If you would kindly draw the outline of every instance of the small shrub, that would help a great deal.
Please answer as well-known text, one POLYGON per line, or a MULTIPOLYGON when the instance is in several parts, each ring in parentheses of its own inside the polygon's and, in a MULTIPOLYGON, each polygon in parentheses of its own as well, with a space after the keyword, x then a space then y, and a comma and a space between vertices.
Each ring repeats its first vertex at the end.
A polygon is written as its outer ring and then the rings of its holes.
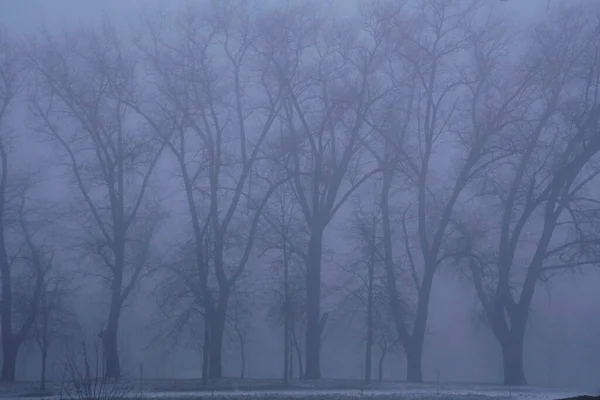
POLYGON ((92 355, 88 350, 86 343, 82 339, 80 348, 79 357, 69 357, 65 362, 65 367, 61 387, 60 400, 121 400, 127 397, 132 391, 132 387, 123 383, 117 379, 111 379, 103 377, 103 366, 101 360, 101 354, 99 342, 94 343, 92 355))

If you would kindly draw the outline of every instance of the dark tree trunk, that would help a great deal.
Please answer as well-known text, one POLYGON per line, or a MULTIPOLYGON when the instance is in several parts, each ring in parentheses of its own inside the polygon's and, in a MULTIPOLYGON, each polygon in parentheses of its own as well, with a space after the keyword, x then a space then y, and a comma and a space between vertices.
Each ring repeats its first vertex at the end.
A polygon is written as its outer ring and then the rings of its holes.
POLYGON ((523 337, 514 335, 502 347, 504 379, 504 384, 508 386, 522 386, 527 385, 527 382, 524 371, 523 354, 523 337))
POLYGON ((288 366, 289 370, 289 379, 292 380, 294 379, 294 370, 293 366, 294 362, 294 354, 292 350, 292 343, 290 343, 289 352, 289 362, 288 366))
POLYGON ((288 382, 290 378, 289 374, 290 370, 290 317, 291 319, 290 311, 289 288, 289 269, 286 244, 286 240, 284 237, 283 244, 284 284, 284 338, 283 373, 284 382, 288 382))
POLYGON ((290 374, 290 347, 289 328, 287 318, 284 325, 284 344, 283 367, 283 380, 287 383, 291 379, 290 374))
POLYGON ((45 391, 46 387, 46 378, 47 358, 47 349, 42 349, 41 354, 41 368, 40 389, 42 392, 45 391))
POLYGON ((368 385, 372 380, 372 358, 373 336, 373 292, 374 270, 374 266, 373 262, 369 262, 368 279, 368 285, 367 308, 367 331, 366 340, 365 363, 365 373, 364 380, 368 385))
POLYGON ((302 379, 303 377, 302 375, 304 370, 303 365, 302 354, 297 338, 296 334, 292 331, 292 338, 297 357, 298 371, 299 378, 302 379))
POLYGON ((308 254, 308 262, 306 268, 307 273, 306 278, 306 316, 307 320, 306 331, 306 367, 303 379, 321 379, 320 362, 320 349, 321 329, 320 325, 321 267, 322 245, 322 232, 320 228, 312 229, 309 245, 308 254))
POLYGON ((117 325, 106 330, 105 334, 106 334, 104 342, 105 371, 105 378, 119 379, 121 375, 119 356, 118 352, 117 329, 117 325))
POLYGON ((204 334, 202 352, 202 381, 204 385, 208 385, 209 369, 209 363, 210 341, 210 320, 204 315, 204 334))
MULTIPOLYGON (((2 288, 0 309, 1 327, 2 357, 2 372, 0 378, 1 382, 15 382, 16 364, 18 345, 14 340, 12 322, 12 287, 11 267, 8 263, 4 246, 3 215, 0 211, 0 254, 1 270, 0 283, 2 288)), ((3 202, 4 194, 4 183, 0 187, 0 206, 3 202)), ((4 164, 2 170, 4 175, 2 181, 5 182, 6 165, 4 164)))
POLYGON ((384 373, 384 361, 387 353, 384 349, 381 353, 378 364, 378 378, 379 382, 382 382, 383 381, 384 373))
POLYGON ((3 360, 2 367, 1 382, 15 382, 16 371, 17 355, 18 353, 19 343, 14 341, 10 337, 6 339, 2 337, 3 350, 2 359, 3 360))
POLYGON ((227 294, 222 292, 222 297, 219 305, 211 321, 210 328, 209 375, 210 379, 219 379, 223 377, 222 368, 222 355, 223 339, 225 327, 227 300, 226 298, 227 294))
POLYGON ((240 349, 241 365, 240 378, 244 379, 245 375, 245 367, 246 363, 245 354, 245 342, 243 336, 240 331, 238 331, 238 335, 240 343, 240 349))
POLYGON ((422 343, 411 343, 405 348, 406 352, 407 368, 407 381, 415 383, 422 383, 422 343))
POLYGON ((115 240, 117 247, 115 250, 115 268, 114 266, 115 275, 113 278, 111 290, 111 301, 106 330, 103 333, 102 342, 104 350, 105 374, 105 378, 114 379, 120 379, 121 373, 118 344, 118 331, 122 302, 122 291, 124 264, 125 242, 124 230, 116 229, 115 240))

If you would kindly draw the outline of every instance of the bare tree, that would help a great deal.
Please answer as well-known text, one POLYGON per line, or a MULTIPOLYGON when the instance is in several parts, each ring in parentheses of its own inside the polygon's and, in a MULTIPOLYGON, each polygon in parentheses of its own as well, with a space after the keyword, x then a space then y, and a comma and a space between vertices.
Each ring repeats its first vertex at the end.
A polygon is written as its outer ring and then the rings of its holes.
POLYGON ((40 390, 45 391, 46 385, 47 358, 50 347, 58 341, 65 343, 75 339, 80 329, 78 323, 76 315, 67 304, 74 301, 73 295, 74 295, 72 282, 60 271, 55 270, 50 272, 44 281, 38 311, 33 325, 32 334, 35 342, 39 348, 41 355, 41 369, 40 390))
POLYGON ((600 86, 597 8, 572 6, 558 9, 550 19, 537 27, 529 38, 525 68, 518 66, 517 70, 529 69, 533 77, 528 106, 520 108, 523 116, 512 124, 503 144, 511 155, 509 162, 488 171, 480 181, 479 196, 474 208, 486 213, 484 218, 473 213, 456 216, 456 231, 461 233, 454 245, 468 256, 469 271, 487 321, 502 349, 505 385, 522 385, 527 383, 523 363, 523 344, 532 301, 537 286, 563 271, 572 271, 583 266, 598 265, 600 240, 598 202, 592 192, 600 171, 598 167, 600 106, 597 90, 600 86))
MULTIPOLYGON (((390 67, 386 74, 397 90, 393 98, 397 103, 386 104, 369 117, 369 125, 384 139, 385 147, 369 146, 378 161, 391 167, 384 169, 381 198, 384 250, 388 289, 396 327, 407 357, 407 380, 418 382, 422 380, 422 354, 433 282, 439 266, 451 256, 444 250, 453 213, 471 183, 489 166, 501 162, 507 155, 498 148, 497 139, 505 128, 514 108, 519 105, 531 76, 515 76, 508 80, 505 75, 492 76, 492 72, 501 69, 500 58, 508 40, 502 23, 491 16, 491 10, 479 0, 452 1, 427 0, 415 11, 390 3, 377 5, 369 10, 370 19, 383 35, 394 41, 387 48, 390 67), (415 200, 407 202, 401 218, 402 233, 398 235, 404 242, 402 257, 406 266, 400 273, 396 269, 397 255, 394 251, 394 230, 391 223, 394 211, 390 209, 390 200, 399 177, 415 200), (407 318, 406 308, 402 306, 397 281, 399 273, 409 277, 416 302, 414 318, 407 318), (493 98, 480 99, 491 91, 493 98), (437 157, 443 146, 444 156, 437 157), (461 123, 465 121, 471 120, 471 125, 461 123)), ((398 201, 406 203, 406 198, 397 196, 398 201)))
MULTIPOLYGON (((288 382, 292 377, 292 353, 295 348, 293 338, 293 327, 299 324, 293 320, 298 313, 294 312, 299 294, 293 294, 292 280, 298 274, 292 269, 298 269, 301 263, 306 260, 305 247, 305 232, 296 202, 289 187, 285 186, 279 189, 271 199, 264 212, 264 225, 261 229, 261 244, 264 248, 261 255, 268 254, 274 252, 271 265, 274 269, 272 276, 276 279, 268 281, 269 289, 268 293, 273 293, 266 299, 273 321, 279 324, 283 318, 283 376, 284 382, 288 382)), ((301 366, 302 358, 299 354, 297 360, 301 366)), ((277 155, 282 155, 276 147, 277 155)), ((302 367, 298 373, 302 375, 302 367)))
POLYGON ((182 180, 194 235, 198 272, 192 276, 198 280, 198 299, 206 314, 210 347, 209 373, 212 378, 222 377, 222 347, 226 318, 232 287, 242 274, 252 254, 262 211, 271 195, 286 179, 263 173, 266 167, 261 155, 266 138, 271 132, 280 104, 282 88, 264 78, 269 62, 256 48, 258 10, 252 2, 212 1, 203 8, 192 7, 171 19, 166 15, 147 23, 149 41, 140 40, 139 46, 145 55, 157 82, 155 89, 160 100, 137 104, 138 108, 170 149, 182 180), (203 241, 208 228, 213 242, 210 255, 210 266, 200 261, 205 259, 203 241), (161 31, 167 23, 177 28, 171 37, 161 31), (217 291, 209 290, 212 282, 216 285, 217 291))
POLYGON ((11 41, 3 29, 0 29, 0 192, 0 267, 1 291, 0 316, 2 344, 2 381, 15 381, 17 354, 21 345, 29 334, 34 323, 38 307, 45 275, 50 265, 51 255, 48 247, 41 244, 40 240, 47 221, 34 211, 36 206, 32 192, 37 183, 36 175, 18 169, 15 156, 9 116, 25 78, 22 60, 16 47, 17 43, 11 41))
POLYGON ((231 315, 229 318, 230 325, 231 339, 238 344, 240 353, 240 372, 239 377, 243 379, 246 375, 246 357, 247 335, 251 320, 254 317, 252 313, 253 309, 253 297, 251 293, 256 290, 256 285, 252 283, 246 278, 242 281, 238 282, 238 286, 235 287, 232 294, 231 315))
POLYGON ((302 260, 286 248, 286 258, 283 254, 273 257, 271 264, 271 278, 264 281, 265 286, 264 291, 268 322, 279 327, 283 326, 283 343, 284 347, 283 362, 283 376, 285 383, 294 378, 294 352, 299 376, 300 378, 304 372, 302 350, 298 338, 302 328, 305 324, 305 273, 302 260))
MULTIPOLYGON (((349 280, 342 283, 345 293, 341 306, 350 322, 359 317, 361 325, 364 330, 363 343, 365 347, 364 378, 366 384, 371 383, 373 374, 373 367, 374 347, 377 346, 379 351, 378 370, 378 376, 381 381, 383 374, 383 363, 389 352, 397 350, 400 343, 399 338, 393 327, 393 318, 386 283, 386 275, 383 234, 382 213, 379 204, 379 198, 381 190, 381 181, 375 181, 364 188, 366 192, 375 196, 375 198, 366 200, 358 199, 357 208, 348 228, 354 250, 350 255, 353 259, 342 268, 349 275, 349 280)), ((406 318, 412 317, 411 306, 408 300, 401 298, 400 303, 406 318)))
MULTIPOLYGON (((356 261, 349 264, 348 268, 344 268, 359 282, 349 282, 345 285, 349 295, 357 300, 361 306, 360 311, 366 311, 365 322, 365 361, 364 380, 368 385, 372 381, 372 355, 375 338, 375 301, 376 279, 379 278, 376 273, 383 259, 382 242, 380 238, 380 214, 377 210, 377 204, 372 204, 367 211, 360 203, 352 221, 353 243, 359 254, 351 253, 356 256, 356 261)), ((356 310, 353 306, 350 311, 355 314, 356 310)))
POLYGON ((105 20, 100 29, 84 29, 58 37, 48 34, 40 36, 31 46, 29 54, 33 83, 30 99, 30 108, 37 122, 37 129, 52 140, 66 157, 66 165, 72 184, 81 196, 83 206, 79 215, 84 232, 84 251, 92 264, 100 266, 100 272, 90 272, 101 277, 107 285, 110 293, 110 303, 105 330, 101 331, 106 359, 106 376, 113 378, 121 376, 117 335, 122 306, 146 271, 153 237, 161 217, 157 202, 148 195, 151 177, 164 146, 160 140, 144 132, 145 127, 129 104, 145 94, 140 84, 144 78, 135 55, 111 23, 105 20))
POLYGON ((319 15, 317 3, 309 3, 281 9, 262 25, 267 32, 268 54, 271 60, 273 73, 285 90, 284 101, 279 120, 281 130, 289 137, 284 150, 287 155, 282 166, 291 179, 291 184, 309 233, 308 247, 306 253, 306 370, 304 375, 306 379, 320 378, 321 276, 324 232, 329 223, 357 187, 376 173, 375 169, 365 165, 360 157, 361 139, 365 132, 364 117, 368 109, 377 98, 377 87, 368 85, 372 71, 377 67, 378 41, 368 46, 361 42, 359 33, 339 28, 319 15))

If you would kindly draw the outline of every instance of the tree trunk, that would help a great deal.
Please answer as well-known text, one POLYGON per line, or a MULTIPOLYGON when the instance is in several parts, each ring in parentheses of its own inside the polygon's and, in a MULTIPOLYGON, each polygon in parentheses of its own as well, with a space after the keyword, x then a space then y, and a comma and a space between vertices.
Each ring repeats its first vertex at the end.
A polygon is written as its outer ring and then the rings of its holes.
POLYGON ((40 389, 42 392, 45 391, 46 387, 46 377, 47 357, 47 349, 42 349, 41 354, 41 368, 40 389))
POLYGON ((420 343, 413 343, 409 344, 406 348, 407 372, 407 382, 420 383, 422 382, 422 342, 418 341, 420 343))
POLYGON ((10 338, 6 338, 2 337, 3 350, 2 359, 3 360, 2 367, 1 382, 14 382, 16 373, 16 366, 19 343, 15 343, 15 341, 10 338))
POLYGON ((286 315, 286 320, 284 326, 284 344, 283 367, 283 379, 286 384, 290 379, 290 346, 289 329, 288 320, 287 322, 288 317, 286 315))
MULTIPOLYGON (((7 260, 4 242, 3 210, 0 210, 0 257, 1 267, 0 271, 1 296, 0 310, 1 326, 2 357, 3 361, 2 366, 2 371, 0 379, 3 382, 14 382, 16 370, 16 362, 18 346, 14 342, 12 326, 12 285, 11 268, 7 260)), ((0 187, 0 199, 4 199, 4 186, 0 187)), ((5 167, 3 171, 5 174, 5 167)))
POLYGON ((121 375, 119 356, 118 351, 117 330, 117 326, 112 326, 107 329, 105 338, 104 343, 105 371, 105 378, 119 379, 121 375))
POLYGON ((518 335, 511 335, 512 337, 502 346, 504 381, 505 386, 522 386, 527 385, 527 383, 524 371, 523 354, 523 337, 518 335))
POLYGON ((209 362, 210 340, 210 321, 205 314, 204 319, 204 334, 202 352, 202 379, 203 385, 208 385, 209 369, 209 362))
POLYGON ((246 363, 245 354, 245 344, 244 339, 241 333, 238 332, 239 339, 240 343, 240 349, 241 365, 240 378, 245 378, 245 367, 246 363))
POLYGON ((296 352, 297 356, 298 370, 299 378, 301 379, 303 378, 302 374, 304 370, 303 366, 302 353, 295 333, 292 333, 292 338, 293 342, 296 352))
POLYGON ((122 276, 124 268, 124 247, 125 239, 115 233, 115 239, 116 243, 122 243, 120 247, 115 252, 115 275, 113 278, 111 290, 111 298, 110 309, 106 329, 103 335, 102 342, 104 348, 105 378, 114 379, 119 379, 121 376, 121 372, 118 347, 118 329, 122 303, 121 293, 122 289, 122 276))
POLYGON ((284 237, 283 246, 284 286, 284 333, 283 337, 284 343, 283 368, 283 378, 286 383, 289 381, 290 351, 290 317, 289 284, 289 269, 287 253, 286 242, 284 237))
POLYGON ((210 379, 219 379, 223 377, 222 368, 222 355, 223 339, 225 327, 227 300, 228 299, 222 298, 228 295, 222 292, 222 297, 216 312, 215 312, 211 321, 210 328, 209 375, 210 379))
POLYGON ((385 357, 387 353, 386 351, 382 351, 379 359, 378 366, 378 378, 379 382, 382 382, 383 381, 384 369, 384 363, 385 357))
POLYGON ((322 251, 322 231, 320 228, 312 229, 309 245, 308 254, 308 262, 306 268, 306 316, 307 320, 306 331, 306 367, 303 379, 321 379, 320 362, 320 341, 321 337, 320 320, 321 263, 322 251))
POLYGON ((373 292, 374 270, 373 262, 369 262, 368 281, 367 311, 367 331, 366 340, 365 363, 365 373, 364 380, 366 384, 371 383, 372 377, 372 358, 373 336, 373 292))
MULTIPOLYGON (((289 379, 292 380, 294 379, 294 370, 293 366, 294 360, 294 354, 292 350, 292 343, 290 343, 289 348, 289 363, 288 367, 289 369, 289 379)), ((291 337, 290 340, 291 342, 291 337)))

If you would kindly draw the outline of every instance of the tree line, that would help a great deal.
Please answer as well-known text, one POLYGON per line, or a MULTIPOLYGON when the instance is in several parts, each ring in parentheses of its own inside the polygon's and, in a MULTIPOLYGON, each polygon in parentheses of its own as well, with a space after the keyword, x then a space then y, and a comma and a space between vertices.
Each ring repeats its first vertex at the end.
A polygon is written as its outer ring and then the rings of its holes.
POLYGON ((203 380, 221 378, 225 335, 230 324, 242 343, 243 308, 256 265, 268 265, 270 279, 261 291, 269 298, 269 317, 283 332, 282 378, 321 379, 321 341, 331 316, 321 310, 322 297, 332 291, 341 309, 360 310, 365 334, 365 381, 371 381, 373 346, 381 347, 380 372, 386 352, 399 348, 406 356, 408 381, 420 382, 430 302, 438 273, 443 267, 468 278, 479 301, 480 310, 502 350, 505 384, 526 384, 522 348, 535 288, 562 273, 599 264, 600 208, 594 189, 599 173, 600 36, 597 7, 590 4, 563 5, 550 9, 544 21, 520 32, 500 15, 499 6, 483 0, 372 1, 362 5, 358 18, 338 19, 329 7, 316 0, 267 6, 259 2, 224 0, 145 14, 129 31, 106 19, 99 26, 68 28, 59 33, 45 31, 26 41, 0 34, 0 238, 2 381, 15 380, 17 353, 23 342, 35 336, 45 361, 50 339, 61 335, 56 330, 74 319, 64 303, 80 271, 104 284, 108 304, 101 339, 107 377, 121 377, 118 335, 122 309, 140 282, 154 278, 153 296, 176 332, 192 325, 202 353, 203 380), (347 248, 335 251, 353 253, 353 262, 342 265, 344 278, 337 288, 325 288, 321 277, 328 271, 326 233, 340 218, 348 229, 347 248), (186 239, 160 246, 159 235, 176 212, 182 213, 186 239), (48 185, 66 190, 58 202, 47 199, 48 185), (77 264, 76 273, 63 266, 66 253, 77 264), (182 191, 176 202, 167 195, 174 183, 182 191), (47 158, 36 154, 35 146, 45 146, 47 158))

